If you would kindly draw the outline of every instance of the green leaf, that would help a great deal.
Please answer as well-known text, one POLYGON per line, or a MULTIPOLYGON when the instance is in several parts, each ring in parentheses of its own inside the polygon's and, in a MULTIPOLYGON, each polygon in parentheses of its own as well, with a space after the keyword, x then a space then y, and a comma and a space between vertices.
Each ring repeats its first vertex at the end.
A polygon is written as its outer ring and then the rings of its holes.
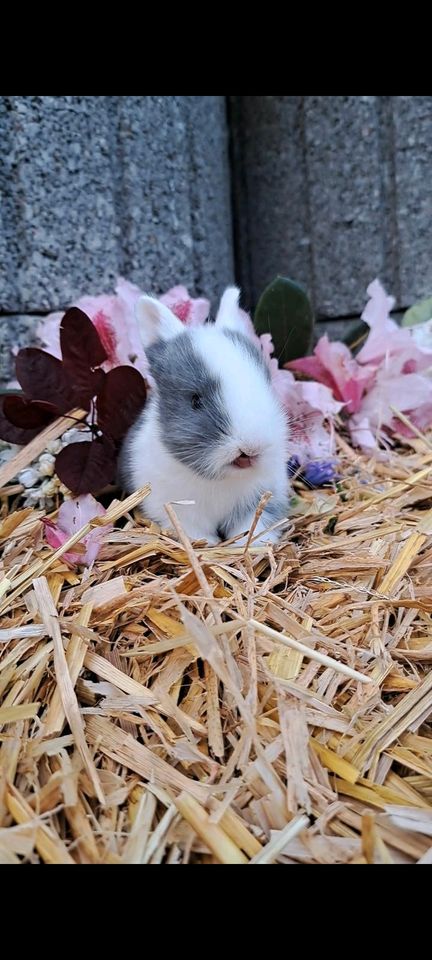
POLYGON ((311 352, 313 339, 314 316, 310 302, 307 295, 299 285, 284 277, 278 276, 264 291, 258 303, 254 317, 254 326, 258 335, 270 332, 274 346, 274 355, 282 365, 290 361, 307 355, 311 352))
POLYGON ((405 312, 401 322, 401 326, 408 327, 424 323, 432 319, 432 297, 431 297, 413 306, 405 312))

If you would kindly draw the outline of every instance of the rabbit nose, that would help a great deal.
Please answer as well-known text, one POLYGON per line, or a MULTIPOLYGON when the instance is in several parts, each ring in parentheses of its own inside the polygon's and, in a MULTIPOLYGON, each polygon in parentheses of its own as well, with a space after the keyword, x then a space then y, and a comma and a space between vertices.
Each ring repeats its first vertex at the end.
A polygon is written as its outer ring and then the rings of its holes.
POLYGON ((261 446, 256 445, 252 445, 254 446, 248 444, 244 445, 240 443, 240 455, 248 457, 252 459, 255 459, 259 457, 263 451, 261 446))
POLYGON ((244 469, 253 466, 256 462, 259 456, 259 452, 255 449, 246 448, 241 450, 239 455, 232 461, 233 465, 239 468, 244 469))

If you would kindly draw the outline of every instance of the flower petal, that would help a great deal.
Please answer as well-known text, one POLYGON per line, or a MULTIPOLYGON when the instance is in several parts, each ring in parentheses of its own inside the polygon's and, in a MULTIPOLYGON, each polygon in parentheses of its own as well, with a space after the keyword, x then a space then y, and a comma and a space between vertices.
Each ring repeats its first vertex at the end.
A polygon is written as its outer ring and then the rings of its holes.
POLYGON ((202 325, 208 317, 210 308, 210 302, 204 298, 192 298, 189 294, 187 288, 181 285, 177 285, 169 290, 159 298, 182 322, 189 326, 195 326, 202 325))
MULTIPOLYGON (((44 519, 44 532, 47 542, 55 549, 63 545, 67 540, 87 523, 96 517, 104 516, 106 512, 105 508, 95 500, 93 496, 89 494, 64 501, 59 510, 58 517, 56 523, 48 519, 44 519)), ((92 565, 96 559, 106 533, 113 529, 113 525, 109 524, 103 527, 94 527, 80 542, 80 552, 68 552, 63 555, 63 559, 72 565, 82 564, 88 566, 92 565)))

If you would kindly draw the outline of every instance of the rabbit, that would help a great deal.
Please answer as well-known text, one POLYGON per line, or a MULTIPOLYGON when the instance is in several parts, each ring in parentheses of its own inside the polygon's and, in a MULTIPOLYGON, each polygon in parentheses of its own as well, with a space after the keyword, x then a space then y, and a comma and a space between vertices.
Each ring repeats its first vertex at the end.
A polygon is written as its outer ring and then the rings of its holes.
POLYGON ((191 540, 205 540, 210 545, 244 534, 237 544, 245 543, 261 497, 267 491, 273 493, 254 530, 254 543, 276 543, 282 530, 267 530, 269 526, 287 518, 290 499, 290 486, 287 469, 288 424, 286 416, 272 385, 268 363, 246 331, 244 316, 238 305, 240 291, 230 286, 224 293, 216 319, 201 326, 187 327, 160 301, 145 295, 137 301, 136 315, 153 385, 145 407, 125 438, 121 455, 121 473, 124 487, 131 492, 150 482, 152 491, 142 504, 142 513, 165 529, 170 525, 163 505, 172 502, 185 531, 191 540))

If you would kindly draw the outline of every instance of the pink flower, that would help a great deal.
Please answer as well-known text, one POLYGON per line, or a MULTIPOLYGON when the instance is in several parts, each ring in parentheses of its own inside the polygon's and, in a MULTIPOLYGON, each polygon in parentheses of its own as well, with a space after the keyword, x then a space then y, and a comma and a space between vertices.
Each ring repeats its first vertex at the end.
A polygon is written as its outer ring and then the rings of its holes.
MULTIPOLYGON (((135 304, 142 292, 139 287, 119 277, 113 295, 83 296, 74 303, 89 316, 97 330, 108 357, 103 367, 106 371, 123 364, 135 366, 145 377, 148 373, 148 362, 142 346, 139 332, 135 317, 135 304)), ((191 298, 186 288, 178 285, 170 290, 160 298, 185 324, 193 326, 203 323, 208 316, 210 304, 208 300, 191 298)), ((37 334, 47 351, 56 357, 61 358, 60 341, 60 324, 63 314, 56 311, 39 323, 37 334)))
POLYGON ((424 369, 432 363, 432 352, 417 342, 416 328, 400 328, 390 317, 390 312, 393 308, 395 303, 394 298, 387 295, 379 280, 375 279, 367 289, 367 293, 370 298, 361 317, 370 327, 370 332, 365 343, 357 355, 357 362, 361 364, 370 363, 378 367, 386 357, 403 357, 405 367, 404 372, 409 373, 424 369))
MULTIPOLYGON (((65 543, 75 533, 88 522, 96 517, 101 517, 105 515, 106 511, 103 506, 96 501, 92 495, 88 494, 64 502, 59 509, 57 523, 43 517, 45 539, 56 550, 65 543)), ((90 566, 95 562, 106 533, 113 529, 113 525, 109 524, 103 527, 94 527, 80 542, 81 553, 71 551, 63 554, 63 559, 72 566, 79 565, 90 566)))
POLYGON ((319 341, 315 348, 313 356, 291 361, 286 367, 306 374, 331 389, 335 398, 345 403, 348 413, 356 413, 360 408, 363 395, 373 382, 375 375, 375 368, 371 366, 361 366, 353 357, 348 347, 340 341, 330 342, 326 333, 319 341))
POLYGON ((329 388, 321 383, 296 381, 292 373, 285 369, 277 369, 272 374, 272 382, 287 416, 289 431, 289 454, 298 458, 301 465, 309 460, 324 459, 332 455, 334 446, 333 437, 333 418, 340 410, 343 404, 335 400, 329 388))
POLYGON ((385 446, 390 446, 388 436, 378 429, 372 430, 372 426, 368 417, 364 417, 359 413, 351 417, 348 424, 353 445, 360 448, 365 454, 372 454, 379 459, 386 459, 386 454, 380 452, 378 446, 378 441, 385 446))
POLYGON ((368 288, 369 300, 361 317, 371 328, 365 343, 355 359, 346 345, 340 342, 330 343, 327 336, 322 337, 315 348, 313 356, 294 361, 286 366, 304 373, 331 389, 334 397, 344 402, 350 415, 349 426, 353 443, 367 452, 376 451, 378 442, 388 447, 392 434, 414 435, 394 414, 394 408, 406 414, 415 426, 423 430, 432 424, 432 380, 426 375, 432 364, 432 352, 414 334, 412 329, 401 329, 389 316, 395 300, 388 296, 379 281, 375 280, 368 288))
MULTIPOLYGON (((366 419, 370 431, 375 435, 384 429, 388 433, 398 433, 411 437, 413 432, 401 422, 394 412, 395 409, 406 415, 418 429, 425 429, 432 424, 432 380, 421 373, 404 373, 401 369, 403 358, 394 358, 378 370, 375 384, 364 398, 359 412, 356 417, 352 418, 351 429, 358 430, 366 419)), ((366 445, 370 446, 370 436, 366 445)))
POLYGON ((394 409, 404 413, 417 429, 424 430, 432 425, 432 382, 430 375, 432 352, 417 334, 417 328, 401 328, 390 318, 389 314, 394 305, 394 299, 387 296, 379 281, 375 280, 368 288, 369 301, 361 317, 370 326, 371 331, 357 358, 360 363, 369 362, 375 366, 376 375, 374 384, 363 399, 357 415, 352 418, 349 425, 353 442, 366 451, 376 449, 378 441, 386 445, 394 433, 410 437, 415 433, 395 415, 394 409))
MULTIPOLYGON (((141 294, 141 289, 119 277, 114 295, 83 296, 73 304, 83 310, 91 319, 97 330, 108 357, 103 367, 107 371, 119 365, 134 365, 145 376, 148 368, 146 356, 142 347, 134 314, 135 302, 141 294)), ((58 312, 50 315, 39 324, 37 334, 47 351, 57 357, 61 358, 60 339, 60 324, 63 314, 58 312)))
MULTIPOLYGON (((420 404, 415 410, 411 410, 406 414, 412 423, 419 431, 424 432, 428 431, 432 424, 432 388, 429 391, 429 398, 425 402, 420 404)), ((416 435, 414 430, 404 423, 395 415, 390 426, 394 432, 411 439, 416 435)))
POLYGON ((172 288, 159 298, 183 323, 189 326, 193 326, 202 325, 208 317, 210 308, 210 302, 204 298, 195 298, 190 297, 187 288, 181 285, 178 285, 172 288))

